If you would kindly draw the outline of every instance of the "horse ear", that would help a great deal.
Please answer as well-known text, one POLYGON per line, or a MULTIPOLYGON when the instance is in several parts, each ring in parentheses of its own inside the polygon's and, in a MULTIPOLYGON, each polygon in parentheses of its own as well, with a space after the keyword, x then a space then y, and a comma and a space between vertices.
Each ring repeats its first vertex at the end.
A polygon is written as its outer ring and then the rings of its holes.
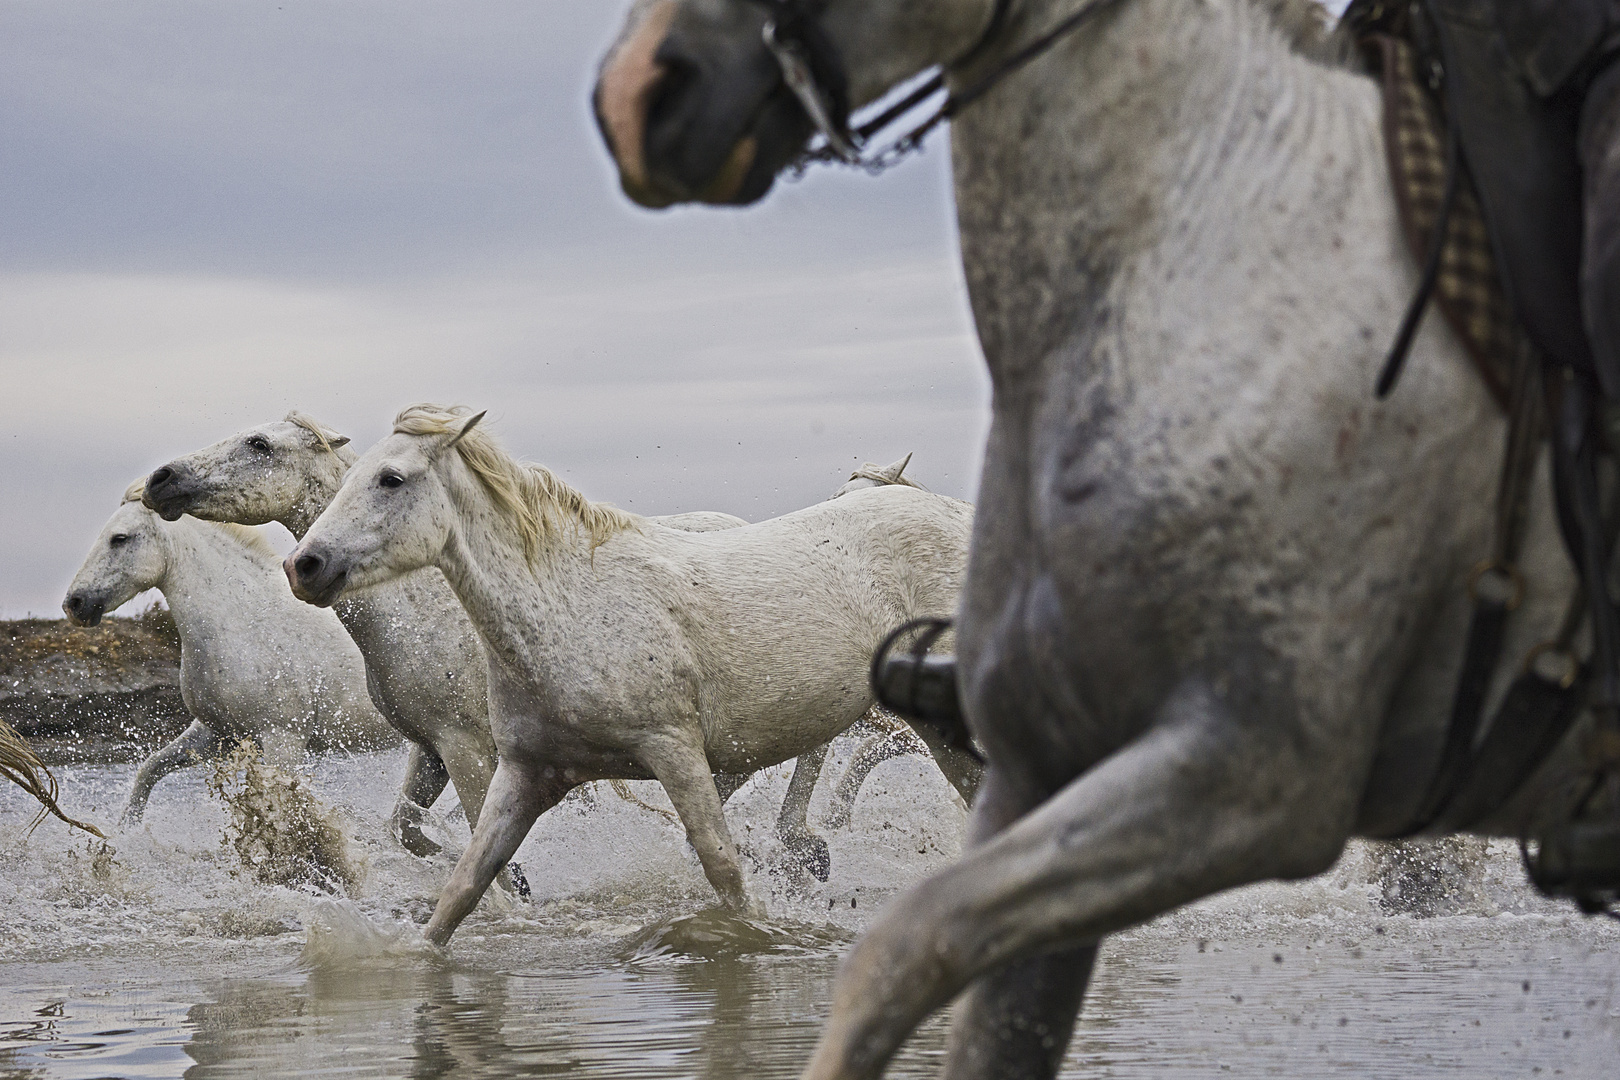
POLYGON ((893 480, 898 482, 912 457, 914 452, 909 452, 904 458, 891 467, 893 480))
POLYGON ((335 448, 341 447, 350 443, 351 439, 345 435, 330 435, 327 440, 330 447, 335 448))
POLYGON ((487 414, 487 409, 469 418, 455 436, 446 444, 446 448, 453 446, 463 438, 467 436, 487 414))

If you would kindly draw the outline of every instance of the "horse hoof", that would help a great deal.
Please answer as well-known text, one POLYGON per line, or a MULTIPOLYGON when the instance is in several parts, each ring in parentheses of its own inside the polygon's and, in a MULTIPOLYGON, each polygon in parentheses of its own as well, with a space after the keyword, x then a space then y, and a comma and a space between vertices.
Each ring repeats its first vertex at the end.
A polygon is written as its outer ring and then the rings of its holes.
POLYGON ((428 858, 442 851, 442 847, 424 835, 414 823, 401 822, 399 832, 399 842, 408 852, 420 858, 428 858))
POLYGON ((518 863, 512 862, 507 865, 508 875, 517 896, 524 901, 530 901, 532 893, 531 887, 518 863))
POLYGON ((790 845, 790 850, 800 864, 820 882, 828 881, 830 874, 830 853, 827 843, 821 837, 812 835, 790 845))

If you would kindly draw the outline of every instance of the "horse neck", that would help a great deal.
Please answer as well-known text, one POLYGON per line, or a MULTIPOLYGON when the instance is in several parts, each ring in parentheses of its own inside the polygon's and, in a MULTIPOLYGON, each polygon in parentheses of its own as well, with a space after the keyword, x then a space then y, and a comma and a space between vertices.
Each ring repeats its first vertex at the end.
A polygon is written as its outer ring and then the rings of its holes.
MULTIPOLYGON (((1346 183, 1363 188, 1380 183, 1374 85, 1348 70, 1333 68, 1294 51, 1268 10, 1275 0, 1123 0, 1114 11, 1076 33, 962 113, 953 130, 953 157, 964 262, 981 339, 1000 395, 1014 380, 1008 379, 1097 327, 1126 282, 1137 296, 1181 279, 1236 277, 1233 253, 1261 251, 1284 236, 1296 248, 1321 234, 1298 229, 1343 208, 1346 183)), ((1073 10, 1074 0, 1033 0, 1003 38, 1011 48, 1073 10)), ((1206 280, 1199 287, 1225 304, 1232 288, 1210 290, 1206 280)), ((996 65, 992 54, 964 78, 996 65)))
POLYGON ((511 672, 542 678, 554 658, 566 651, 584 622, 582 613, 593 607, 601 586, 593 570, 594 561, 588 534, 565 524, 531 565, 518 531, 493 504, 477 481, 468 481, 456 500, 461 515, 436 561, 480 635, 491 663, 511 672))
POLYGON ((275 518, 300 541, 336 495, 350 466, 357 460, 356 454, 345 445, 334 449, 330 454, 322 451, 315 464, 302 474, 302 488, 296 502, 275 518))

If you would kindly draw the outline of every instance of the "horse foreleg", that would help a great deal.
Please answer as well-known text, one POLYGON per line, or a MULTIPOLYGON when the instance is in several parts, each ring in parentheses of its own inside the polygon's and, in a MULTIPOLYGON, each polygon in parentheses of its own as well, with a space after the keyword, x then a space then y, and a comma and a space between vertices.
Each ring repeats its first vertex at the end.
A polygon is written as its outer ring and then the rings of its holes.
POLYGON ((462 920, 473 910, 502 867, 508 863, 539 815, 557 803, 572 785, 543 777, 537 768, 515 764, 504 757, 499 761, 469 846, 461 856, 438 901, 424 934, 434 944, 444 945, 462 920))
MULTIPOLYGON (((952 1019, 946 1074, 958 1080, 969 1078, 1031 1080, 1056 1076, 1072 1033, 1098 950, 1094 942, 1003 965, 974 980, 958 1000, 952 1019)), ((985 843, 1050 796, 1050 792, 1007 782, 1005 774, 987 770, 971 816, 966 846, 971 850, 985 843)))
MULTIPOLYGON (((1069 950, 1074 964, 1089 963, 1084 947, 1115 931, 1214 892, 1266 878, 1298 878, 1326 870, 1342 848, 1355 813, 1354 764, 1343 756, 1343 740, 1313 739, 1293 725, 1231 722, 1212 693, 1178 694, 1153 728, 947 869, 890 904, 844 962, 835 988, 833 1009, 805 1080, 870 1080, 921 1020, 982 976, 1057 950, 1069 950)), ((951 1060, 962 1076, 1007 1075, 973 1064, 1000 1057, 994 1045, 973 1054, 963 1042, 991 1034, 968 1027, 951 1060)), ((1076 970, 1051 993, 1073 994, 1083 972, 1076 970)), ((1063 1000, 1041 1010, 1048 1018, 1069 1007, 1063 1000)))
POLYGON ((798 756, 777 823, 777 836, 791 854, 819 881, 827 882, 830 872, 830 854, 826 841, 809 830, 807 819, 809 805, 829 748, 825 744, 798 756))
POLYGON ((832 807, 824 822, 831 828, 841 828, 849 825, 860 790, 873 770, 885 761, 912 753, 926 753, 926 748, 905 727, 897 725, 894 729, 870 736, 858 747, 835 790, 832 807))
POLYGON ((223 747, 223 742, 214 732, 199 721, 194 720, 182 734, 149 756, 138 768, 130 796, 120 818, 120 825, 138 823, 143 815, 151 792, 156 783, 171 772, 218 756, 223 747))
POLYGON ((434 803, 449 782, 449 773, 439 755, 432 748, 411 741, 404 781, 392 817, 395 836, 407 851, 420 857, 429 857, 442 848, 423 834, 420 827, 424 811, 434 803))
POLYGON ((762 915, 762 910, 748 895, 737 852, 724 819, 721 802, 704 750, 682 740, 665 739, 642 750, 643 763, 660 782, 686 829, 688 840, 696 852, 707 878, 727 908, 752 916, 762 915))

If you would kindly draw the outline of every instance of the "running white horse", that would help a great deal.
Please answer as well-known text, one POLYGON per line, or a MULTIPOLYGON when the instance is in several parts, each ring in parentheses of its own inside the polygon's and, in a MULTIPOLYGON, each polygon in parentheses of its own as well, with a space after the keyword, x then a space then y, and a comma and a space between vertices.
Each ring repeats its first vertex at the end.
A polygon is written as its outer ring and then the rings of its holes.
MULTIPOLYGON (((339 601, 332 607, 364 657, 369 691, 380 713, 411 742, 412 753, 394 816, 396 833, 408 849, 425 856, 438 848, 419 831, 422 814, 451 783, 474 829, 498 758, 488 719, 486 662, 474 627, 438 568, 427 567, 339 601)), ((355 458, 348 437, 295 410, 280 421, 254 426, 159 467, 147 479, 142 501, 170 522, 186 516, 253 526, 276 520, 300 540, 335 495, 355 458)), ((811 831, 805 818, 826 751, 820 748, 799 756, 777 823, 777 836, 788 850, 824 881, 830 866, 825 841, 811 831)), ((720 512, 700 511, 651 518, 665 526, 697 533, 746 525, 745 519, 720 512)), ((837 790, 851 803, 865 774, 846 774, 837 790)), ((724 802, 748 776, 716 777, 724 802)), ((890 481, 877 472, 878 480, 851 479, 856 485, 890 481)))
POLYGON ((149 588, 162 590, 181 638, 181 692, 193 722, 184 733, 141 763, 123 818, 139 821, 155 783, 170 772, 221 753, 245 737, 260 743, 268 760, 285 768, 299 761, 307 749, 375 749, 398 745, 401 740, 368 699, 361 656, 332 613, 302 605, 287 594, 277 554, 255 530, 185 518, 167 523, 140 502, 143 484, 137 481, 103 529, 71 585, 62 608, 75 625, 95 626, 104 614, 149 588))
POLYGON ((432 941, 446 942, 540 815, 578 784, 603 778, 658 779, 678 812, 710 882, 730 909, 757 911, 748 894, 712 774, 750 772, 819 747, 864 715, 872 701, 865 674, 870 650, 894 621, 954 606, 972 517, 968 504, 898 485, 859 492, 766 522, 705 534, 685 533, 586 499, 548 470, 512 460, 462 411, 417 405, 399 415, 394 433, 358 459, 339 492, 284 564, 294 592, 313 603, 330 605, 348 590, 373 586, 430 564, 441 568, 481 635, 490 669, 490 721, 501 757, 480 822, 426 929, 432 941))
MULTIPOLYGON (((763 35, 771 17, 795 40, 817 39, 820 73, 841 69, 853 105, 870 102, 933 64, 962 92, 1083 8, 1091 18, 953 115, 950 136, 964 272, 993 387, 992 416, 956 654, 963 709, 989 760, 964 858, 889 905, 845 961, 809 1080, 873 1078, 924 1016, 961 994, 944 1073, 955 1079, 1056 1074, 1102 936, 1226 888, 1324 871, 1351 835, 1397 832, 1417 815, 1441 757, 1470 608, 1468 571, 1487 551, 1505 424, 1459 344, 1437 318, 1427 320, 1396 395, 1379 403, 1371 390, 1419 273, 1403 239, 1384 159, 1379 92, 1308 0, 641 0, 604 65, 595 100, 627 193, 651 207, 692 199, 737 203, 761 198, 813 130, 763 35)), ((1520 657, 1553 634, 1574 578, 1560 550, 1542 469, 1505 656, 1520 657)), ((1518 831, 1532 808, 1569 778, 1590 721, 1582 721, 1527 788, 1481 828, 1518 831)))

